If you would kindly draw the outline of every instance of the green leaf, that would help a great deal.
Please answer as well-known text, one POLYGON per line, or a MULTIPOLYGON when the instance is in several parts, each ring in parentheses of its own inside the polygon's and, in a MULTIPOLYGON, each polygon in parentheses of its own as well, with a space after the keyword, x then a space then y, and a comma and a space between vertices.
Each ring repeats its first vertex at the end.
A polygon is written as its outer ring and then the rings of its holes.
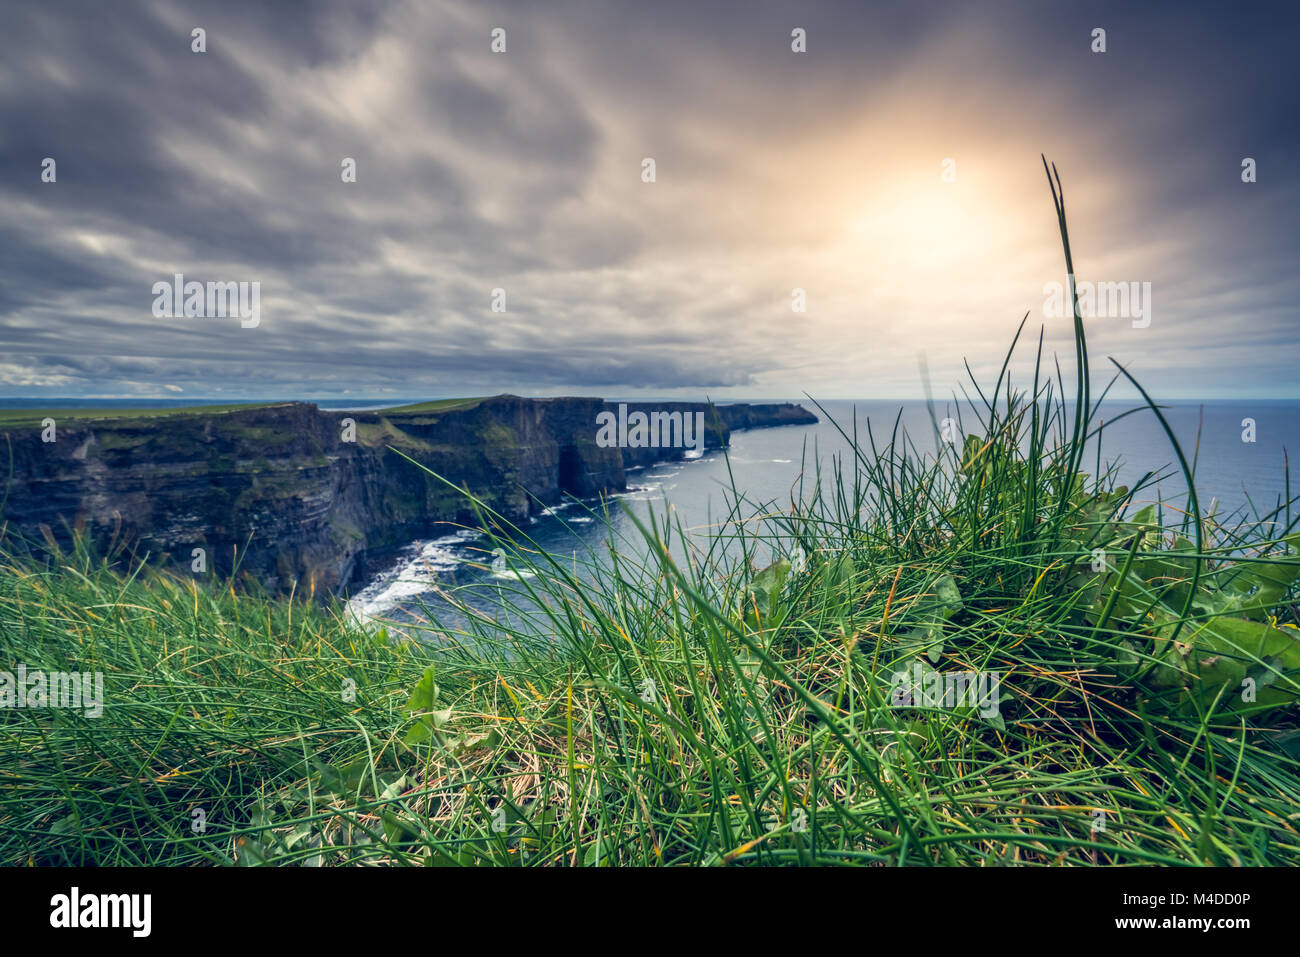
POLYGON ((264 866, 270 864, 274 856, 274 852, 262 843, 250 837, 240 837, 236 845, 236 863, 240 866, 264 866))
POLYGON ((793 567, 787 558, 781 557, 777 561, 756 573, 748 584, 742 596, 742 618, 754 631, 778 627, 784 619, 787 611, 780 599, 784 584, 793 567))
POLYGON ((614 846, 611 838, 605 837, 589 846, 584 854, 584 866, 599 866, 606 867, 613 866, 615 861, 614 854, 614 846))
POLYGON ((412 747, 433 741, 441 743, 442 738, 441 729, 451 721, 452 709, 436 709, 439 689, 435 681, 435 667, 430 665, 414 688, 405 706, 406 713, 416 717, 417 721, 403 737, 403 744, 412 747))
POLYGON ((1260 607, 1242 611, 1243 616, 1257 620, 1264 621, 1268 609, 1282 600, 1300 575, 1300 559, 1295 556, 1300 549, 1300 532, 1284 539, 1286 550, 1284 555, 1270 556, 1271 562, 1265 563, 1237 562, 1233 570, 1244 569, 1232 579, 1232 588, 1249 599, 1244 604, 1260 607))
POLYGON ((384 809, 380 813, 385 839, 389 841, 411 841, 418 840, 421 835, 421 830, 418 824, 405 820, 393 811, 384 809))
POLYGON ((367 755, 362 754, 341 765, 333 765, 316 763, 317 770, 314 776, 313 784, 316 789, 346 797, 351 797, 357 795, 363 782, 369 777, 370 764, 367 755))
POLYGON ((1153 686, 1181 689, 1175 707, 1186 713, 1195 713, 1197 704, 1207 709, 1223 691, 1218 707, 1220 714, 1254 713, 1300 701, 1300 633, 1247 619, 1221 616, 1194 627, 1186 639, 1168 643, 1151 678, 1153 686), (1255 701, 1242 700, 1248 678, 1253 682, 1255 701))
POLYGON ((412 691, 405 706, 408 713, 418 713, 432 711, 438 699, 439 690, 435 680, 435 665, 430 665, 412 691))

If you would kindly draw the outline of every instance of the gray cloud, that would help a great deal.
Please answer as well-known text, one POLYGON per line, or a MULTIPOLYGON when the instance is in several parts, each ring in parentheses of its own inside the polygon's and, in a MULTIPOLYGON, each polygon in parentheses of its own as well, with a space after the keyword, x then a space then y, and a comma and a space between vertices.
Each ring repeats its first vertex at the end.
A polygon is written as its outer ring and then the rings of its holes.
MULTIPOLYGON (((1253 26, 1229 14, 1189 4, 1055 8, 1028 2, 979 9, 908 4, 533 4, 398 1, 374 3, 68 3, 15 10, 0 41, 0 392, 18 395, 186 394, 263 396, 588 391, 611 393, 894 395, 917 392, 915 354, 926 352, 937 384, 958 380, 964 355, 979 372, 995 367, 1018 316, 1041 305, 1041 285, 1061 272, 1037 150, 1062 163, 1082 275, 1153 281, 1159 318, 1145 334, 1098 322, 1094 349, 1131 364, 1156 391, 1292 394, 1295 324, 1296 82, 1283 25, 1253 26), (178 271, 188 278, 261 282, 263 324, 153 318, 151 284, 178 271), (956 156, 962 192, 932 193, 942 157, 956 156), (1234 173, 1244 154, 1259 160, 1260 182, 1247 188, 1234 173), (1103 58, 1087 50, 1090 28, 1105 23, 1111 48, 1103 58), (809 30, 809 54, 788 52, 792 25, 809 30), (488 51, 490 27, 507 28, 508 53, 488 51), (640 182, 641 157, 656 157, 658 183, 640 182), (790 312, 794 286, 808 289, 809 313, 790 312), (39 182, 44 156, 58 160, 58 183, 39 182), (340 183, 342 157, 358 161, 358 183, 340 183), (206 28, 208 53, 190 52, 190 29, 206 28), (495 287, 507 290, 508 312, 489 311, 495 287)), ((1048 348, 1069 349, 1065 328, 1048 328, 1048 348)))

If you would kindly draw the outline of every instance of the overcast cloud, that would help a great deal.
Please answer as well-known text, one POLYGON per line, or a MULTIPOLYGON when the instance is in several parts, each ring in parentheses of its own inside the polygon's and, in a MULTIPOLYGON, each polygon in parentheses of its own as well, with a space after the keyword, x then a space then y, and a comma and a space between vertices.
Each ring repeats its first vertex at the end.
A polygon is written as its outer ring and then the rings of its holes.
POLYGON ((957 387, 965 356, 979 375, 994 375, 1021 315, 1047 325, 1047 350, 1069 350, 1068 325, 1043 317, 1043 286, 1064 272, 1039 152, 1061 168, 1080 279, 1152 282, 1152 325, 1100 318, 1089 324, 1095 356, 1115 355, 1158 396, 1294 395, 1297 324, 1297 79, 1294 4, 1223 13, 1211 6, 1050 3, 963 4, 442 2, 96 3, 9 4, 0 48, 0 394, 16 396, 426 397, 508 391, 526 394, 869 397, 919 395, 918 356, 924 354, 938 392, 957 387), (152 285, 179 272, 188 279, 261 282, 261 325, 243 329, 238 320, 155 318, 152 285), (1241 183, 1242 158, 1257 160, 1258 183, 1241 183), (792 28, 807 29, 807 53, 790 51, 792 28), (1090 51, 1092 28, 1107 29, 1107 53, 1090 51), (342 158, 356 159, 357 183, 341 182, 342 158), (490 51, 492 28, 506 29, 506 53, 490 51), (207 53, 191 52, 193 28, 206 29, 207 53), (57 160, 57 182, 41 182, 43 158, 57 160), (655 158, 657 182, 642 182, 642 158, 655 158), (793 288, 806 289, 807 312, 791 310, 793 288), (496 287, 506 290, 506 313, 490 311, 496 287), (940 179, 949 157, 957 180, 940 179))

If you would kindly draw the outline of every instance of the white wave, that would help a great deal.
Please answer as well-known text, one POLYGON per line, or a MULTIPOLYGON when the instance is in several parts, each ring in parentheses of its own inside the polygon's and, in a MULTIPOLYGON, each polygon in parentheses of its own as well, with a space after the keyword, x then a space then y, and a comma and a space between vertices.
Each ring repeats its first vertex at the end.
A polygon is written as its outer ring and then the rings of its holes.
POLYGON ((513 570, 507 564, 505 553, 502 549, 498 548, 492 551, 494 557, 491 567, 491 577, 495 579, 505 579, 522 580, 536 577, 536 573, 526 570, 513 570))
POLYGON ((398 561, 393 568, 380 575, 353 597, 348 604, 348 611, 362 621, 379 616, 400 605, 403 601, 429 591, 435 586, 441 574, 454 570, 464 560, 453 551, 483 537, 480 530, 462 528, 451 534, 429 541, 417 542, 405 549, 406 557, 398 561))
POLYGON ((429 544, 443 547, 459 545, 479 540, 485 537, 485 533, 479 529, 461 528, 454 533, 432 540, 429 544))
POLYGON ((536 577, 536 573, 527 570, 515 571, 507 569, 501 572, 494 572, 490 575, 493 579, 518 580, 530 579, 536 577))
POLYGON ((621 493, 618 497, 630 502, 651 501, 660 501, 663 497, 661 489, 656 488, 654 489, 647 489, 636 492, 621 493))

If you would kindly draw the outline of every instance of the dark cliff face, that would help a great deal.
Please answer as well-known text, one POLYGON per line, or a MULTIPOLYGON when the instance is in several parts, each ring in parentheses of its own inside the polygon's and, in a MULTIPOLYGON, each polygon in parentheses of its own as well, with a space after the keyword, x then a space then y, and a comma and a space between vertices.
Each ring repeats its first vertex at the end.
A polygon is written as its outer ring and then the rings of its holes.
MULTIPOLYGON (((293 403, 233 410, 155 413, 107 418, 56 420, 56 441, 43 442, 39 422, 3 428, 13 462, 2 519, 14 530, 34 539, 48 533, 65 544, 73 527, 83 527, 102 549, 121 541, 135 557, 189 571, 195 548, 204 548, 209 575, 228 576, 236 567, 270 591, 338 590, 353 578, 363 557, 436 532, 437 522, 473 522, 473 510, 465 497, 393 450, 398 450, 515 521, 570 494, 585 497, 626 490, 626 467, 683 457, 685 449, 600 447, 597 442, 597 416, 618 406, 595 398, 528 399, 500 396, 373 412, 324 411, 311 404, 293 403)), ((627 410, 705 412, 705 448, 726 446, 731 429, 817 422, 816 417, 795 405, 709 407, 691 403, 630 403, 627 410)))
POLYGON ((818 423, 818 418, 798 404, 792 403, 774 403, 770 404, 737 404, 716 406, 717 411, 730 430, 739 430, 751 428, 764 428, 785 425, 804 425, 818 423))

